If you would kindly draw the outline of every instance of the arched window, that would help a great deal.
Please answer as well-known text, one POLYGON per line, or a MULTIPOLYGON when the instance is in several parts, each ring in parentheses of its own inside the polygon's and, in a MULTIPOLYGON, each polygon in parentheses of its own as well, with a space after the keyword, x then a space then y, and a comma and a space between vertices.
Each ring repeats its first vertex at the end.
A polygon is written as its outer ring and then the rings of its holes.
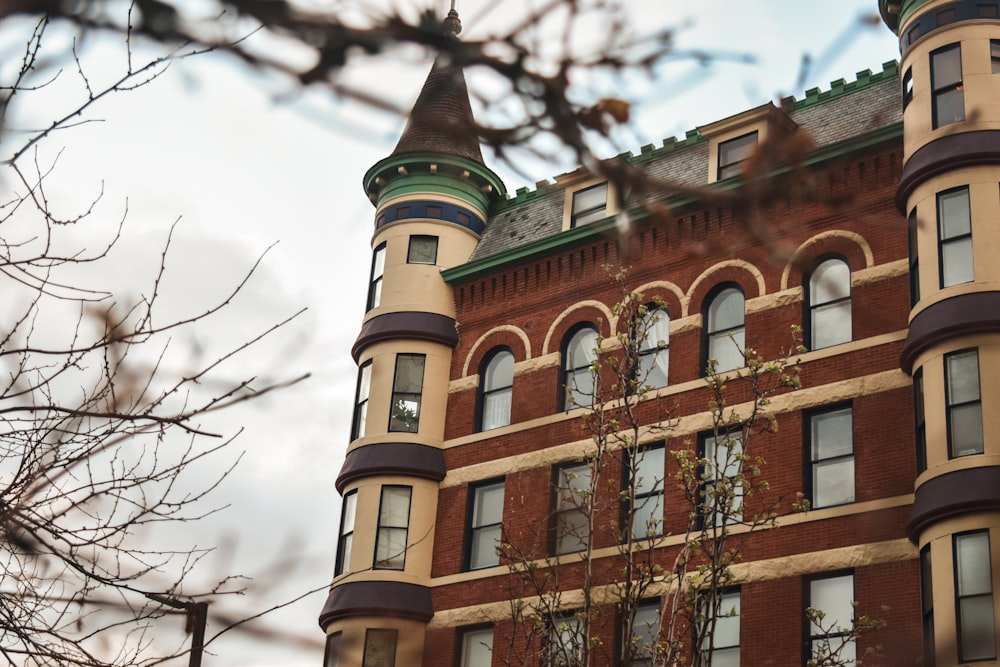
POLYGON ((667 310, 660 308, 650 308, 646 314, 642 316, 637 324, 637 333, 641 338, 638 347, 638 361, 636 375, 636 379, 640 386, 649 386, 655 388, 666 387, 668 382, 669 338, 669 316, 667 310))
POLYGON ((576 330, 568 340, 564 347, 562 368, 563 372, 562 384, 565 389, 563 408, 567 410, 577 407, 588 406, 593 404, 594 399, 593 395, 594 387, 593 377, 591 373, 591 364, 596 359, 597 331, 590 324, 576 330))
POLYGON ((745 300, 742 291, 736 286, 722 288, 711 300, 707 310, 707 322, 706 339, 707 359, 715 359, 715 372, 723 372, 742 367, 745 363, 743 352, 745 348, 745 300))
POLYGON ((809 277, 807 300, 808 306, 809 348, 815 350, 850 341, 852 333, 850 268, 844 260, 837 258, 830 258, 819 264, 809 277))
POLYGON ((479 430, 484 431, 508 425, 510 421, 514 360, 513 354, 508 349, 499 349, 491 354, 487 359, 480 374, 480 407, 479 430))

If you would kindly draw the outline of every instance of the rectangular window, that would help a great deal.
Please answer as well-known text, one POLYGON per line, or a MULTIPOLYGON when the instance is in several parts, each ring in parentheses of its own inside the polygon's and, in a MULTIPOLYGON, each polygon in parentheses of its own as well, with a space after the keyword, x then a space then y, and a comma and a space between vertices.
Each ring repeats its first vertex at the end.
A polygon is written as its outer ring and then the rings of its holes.
POLYGON ((576 227, 592 223, 601 220, 606 217, 608 190, 608 183, 604 182, 578 191, 573 193, 571 227, 576 227))
POLYGON ((438 237, 426 235, 412 235, 409 240, 407 263, 416 264, 436 264, 437 260, 438 242, 438 237))
POLYGON ((953 44, 930 53, 932 98, 932 119, 933 128, 938 128, 945 125, 965 120, 963 82, 962 76, 961 49, 960 44, 953 44))
POLYGON ((708 663, 708 656, 711 656, 710 664, 714 667, 740 667, 740 611, 741 603, 740 590, 720 592, 716 609, 706 610, 704 623, 710 623, 714 618, 714 631, 709 627, 698 633, 703 637, 701 647, 703 662, 708 663))
POLYGON ((960 662, 992 659, 996 657, 995 640, 994 608, 992 588, 990 546, 988 530, 953 535, 956 606, 960 662))
POLYGON ((591 469, 588 463, 563 466, 555 469, 554 551, 557 555, 576 552, 585 548, 590 536, 588 505, 592 495, 591 482, 591 469))
POLYGON ((342 633, 338 632, 328 636, 326 642, 324 658, 324 667, 339 667, 340 650, 342 637, 342 633))
POLYGON ((492 627, 469 629, 460 631, 460 648, 459 667, 489 667, 492 662, 492 656, 494 632, 492 627))
POLYGON ((937 194, 937 206, 939 237, 939 256, 940 282, 942 288, 974 281, 973 252, 969 192, 967 186, 942 192, 937 194))
POLYGON ((405 564, 412 488, 405 486, 382 486, 376 541, 374 569, 404 570, 405 564))
POLYGON ((840 660, 839 664, 855 664, 856 656, 856 646, 852 636, 854 624, 854 574, 836 576, 814 579, 809 582, 807 606, 814 611, 809 616, 809 645, 810 657, 818 661, 829 660, 829 656, 836 655, 840 660))
POLYGON ((951 458, 984 453, 984 445, 978 355, 978 351, 974 349, 951 353, 944 356, 949 450, 951 458))
POLYGON ((547 667, 568 667, 583 664, 583 648, 585 640, 582 619, 572 615, 567 615, 555 620, 556 624, 549 628, 548 637, 544 644, 541 657, 541 664, 547 667))
POLYGON ((363 663, 363 667, 395 667, 395 662, 398 631, 393 629, 370 629, 366 629, 363 663))
POLYGON ((913 93, 913 89, 912 70, 908 68, 904 74, 902 80, 903 111, 907 108, 908 104, 912 101, 913 93))
POLYGON ((352 423, 351 441, 365 435, 368 402, 370 393, 371 381, 372 361, 368 360, 359 369, 354 416, 352 423))
POLYGON ((499 564, 499 555, 497 550, 501 539, 502 519, 504 503, 504 480, 493 482, 470 487, 470 501, 467 540, 467 569, 472 570, 495 566, 499 564))
POLYGON ((909 273, 909 277, 910 299, 911 307, 917 304, 920 298, 918 250, 918 224, 917 220, 916 209, 912 209, 908 218, 909 273))
POLYGON ((335 576, 350 571, 350 562, 356 511, 357 491, 353 490, 344 496, 342 506, 340 528, 335 569, 335 576))
POLYGON ((995 74, 1000 73, 1000 40, 990 40, 991 72, 995 74))
POLYGON ((979 4, 977 7, 977 16, 981 18, 998 18, 998 13, 1000 13, 1000 8, 995 4, 979 4))
POLYGON ((664 507, 663 503, 665 470, 665 447, 661 444, 651 447, 641 447, 632 454, 632 460, 625 460, 626 486, 626 511, 628 500, 634 493, 634 505, 629 512, 632 535, 633 539, 645 539, 663 534, 663 517, 664 507))
POLYGON ((718 172, 717 179, 720 180, 741 174, 741 163, 753 154, 758 142, 758 132, 754 131, 719 144, 718 165, 718 172))
POLYGON ((395 432, 418 433, 425 355, 419 354, 397 354, 396 360, 393 390, 390 409, 389 432, 395 432))
POLYGON ((385 264, 386 244, 382 243, 374 251, 366 310, 372 310, 380 305, 382 286, 382 282, 385 264))
POLYGON ((930 544, 926 544, 920 551, 921 594, 922 616, 922 630, 924 651, 923 656, 923 664, 927 667, 934 667, 935 661, 934 622, 931 555, 930 544))
POLYGON ((704 488, 704 506, 702 510, 703 525, 719 527, 741 523, 742 519, 742 487, 735 477, 741 473, 743 460, 742 443, 742 433, 738 431, 734 433, 707 434, 702 437, 702 450, 706 465, 704 488))
POLYGON ((818 508, 855 502, 855 467, 853 451, 853 414, 851 406, 811 414, 808 418, 808 429, 807 436, 810 455, 810 495, 811 507, 818 508))
POLYGON ((630 667, 653 667, 656 650, 656 646, 659 636, 659 626, 660 604, 658 600, 642 602, 636 607, 632 625, 632 637, 630 641, 632 648, 630 667))
POLYGON ((913 378, 914 400, 915 433, 916 447, 917 471, 918 475, 927 469, 926 434, 922 373, 922 369, 918 369, 914 374, 913 378))

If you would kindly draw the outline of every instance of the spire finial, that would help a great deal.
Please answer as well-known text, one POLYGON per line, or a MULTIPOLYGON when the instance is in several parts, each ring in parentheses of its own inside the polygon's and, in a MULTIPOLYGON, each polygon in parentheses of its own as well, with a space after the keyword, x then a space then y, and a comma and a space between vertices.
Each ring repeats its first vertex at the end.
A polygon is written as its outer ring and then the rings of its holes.
POLYGON ((451 8, 448 13, 442 24, 443 29, 446 35, 457 37, 461 33, 462 27, 456 7, 456 0, 451 0, 451 8))

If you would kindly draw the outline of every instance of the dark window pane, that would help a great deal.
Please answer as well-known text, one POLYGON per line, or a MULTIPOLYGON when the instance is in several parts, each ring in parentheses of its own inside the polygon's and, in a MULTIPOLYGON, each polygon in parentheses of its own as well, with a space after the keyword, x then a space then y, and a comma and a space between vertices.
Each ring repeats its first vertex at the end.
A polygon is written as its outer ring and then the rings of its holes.
POLYGON ((407 262, 421 264, 435 264, 437 260, 438 241, 438 237, 434 236, 424 236, 411 236, 409 242, 407 262))
POLYGON ((394 667, 398 630, 382 629, 368 629, 366 631, 363 667, 394 667))

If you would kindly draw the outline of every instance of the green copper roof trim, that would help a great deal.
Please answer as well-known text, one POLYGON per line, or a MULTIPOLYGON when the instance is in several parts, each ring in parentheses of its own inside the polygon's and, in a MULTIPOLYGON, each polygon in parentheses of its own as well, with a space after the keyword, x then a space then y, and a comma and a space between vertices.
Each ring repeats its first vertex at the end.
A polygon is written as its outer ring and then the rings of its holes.
POLYGON ((818 105, 858 91, 873 85, 879 84, 889 80, 898 81, 899 73, 898 62, 893 60, 882 63, 882 71, 874 73, 867 69, 856 73, 856 79, 850 82, 840 79, 831 82, 830 90, 821 92, 817 87, 805 91, 805 97, 791 101, 791 108, 793 112, 818 105))
POLYGON ((382 188, 379 194, 378 203, 404 194, 423 193, 433 198, 433 194, 448 195, 460 199, 471 207, 479 211, 485 221, 490 211, 490 193, 484 192, 474 183, 469 180, 461 180, 452 175, 428 173, 412 173, 404 178, 396 178, 387 182, 382 188))
POLYGON ((418 175, 434 177, 436 182, 442 183, 446 180, 462 182, 463 178, 457 174, 466 170, 469 174, 468 182, 478 194, 477 200, 485 203, 484 211, 488 211, 491 204, 506 197, 506 189, 501 179, 492 170, 477 162, 463 157, 432 153, 408 153, 388 157, 378 162, 367 171, 363 179, 364 191, 371 196, 375 192, 379 201, 385 197, 385 191, 392 182, 407 179, 418 175), (424 165, 437 164, 440 172, 432 174, 424 165), (375 183, 378 177, 385 179, 383 184, 375 183), (409 173, 404 174, 398 173, 401 167, 409 173), (489 186, 488 191, 483 191, 483 186, 489 186), (442 165, 449 169, 441 170, 442 165))
MULTIPOLYGON (((612 216, 599 222, 561 232, 491 256, 475 262, 471 262, 442 271, 442 277, 448 284, 470 280, 493 272, 505 266, 523 262, 552 252, 588 242, 607 235, 617 225, 617 216, 612 216)), ((897 122, 874 131, 819 150, 805 161, 806 166, 813 167, 829 161, 847 157, 875 145, 901 138, 903 134, 903 122, 897 122)), ((687 195, 664 200, 669 208, 680 209, 699 202, 699 198, 687 195)), ((739 176, 712 185, 707 185, 706 189, 730 190, 743 186, 739 176)), ((628 212, 635 220, 646 217, 643 209, 633 209, 628 212)), ((775 175, 789 171, 790 167, 783 167, 771 173, 775 175)))

